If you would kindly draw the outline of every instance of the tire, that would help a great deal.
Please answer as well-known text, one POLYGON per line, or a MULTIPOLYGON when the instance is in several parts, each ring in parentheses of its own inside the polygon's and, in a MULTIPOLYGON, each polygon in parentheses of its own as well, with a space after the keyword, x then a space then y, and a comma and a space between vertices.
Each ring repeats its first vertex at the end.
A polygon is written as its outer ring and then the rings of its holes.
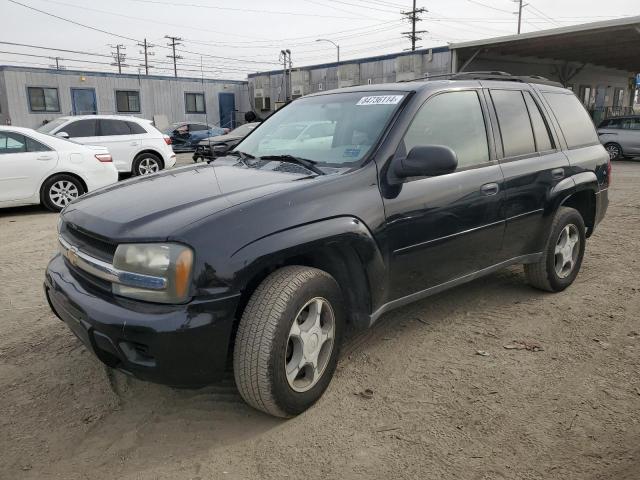
POLYGON ((83 185, 76 177, 65 174, 60 174, 53 176, 45 181, 41 190, 41 201, 44 206, 51 211, 58 212, 62 210, 68 203, 86 193, 83 185))
POLYGON ((619 160, 623 158, 623 152, 621 147, 619 144, 612 142, 605 144, 605 148, 609 154, 610 158, 610 160, 619 160))
POLYGON ((233 365, 236 384, 242 397, 250 406, 277 417, 290 417, 301 413, 313 405, 321 396, 329 384, 335 370, 345 323, 341 290, 336 281, 326 272, 313 268, 301 266, 288 266, 275 271, 261 283, 251 297, 244 311, 238 327, 233 354, 233 365), (313 366, 305 363, 315 355, 317 359, 316 375, 312 376, 313 366), (333 323, 333 338, 323 343, 323 339, 331 329, 331 319, 333 323), (322 304, 320 317, 313 315, 319 302, 322 304), (313 318, 321 318, 317 326, 323 325, 321 330, 316 330, 313 318), (296 375, 296 365, 306 364, 296 375), (324 332, 313 340, 314 332, 324 332), (296 327, 300 335, 293 333, 296 327), (305 344, 302 335, 307 335, 305 344), (314 328, 307 330, 313 323, 314 328))
POLYGON ((577 210, 567 207, 560 207, 552 223, 548 240, 542 258, 536 263, 524 265, 527 280, 530 285, 539 289, 551 292, 558 292, 564 290, 573 283, 579 272, 583 258, 586 241, 584 220, 577 210), (568 239, 567 243, 562 242, 564 238, 568 239), (572 248, 571 242, 577 241, 572 248), (571 266, 569 269, 569 257, 571 266), (560 252, 556 253, 559 248, 560 252))
POLYGON ((133 163, 132 170, 132 174, 135 176, 139 176, 158 172, 164 168, 163 162, 159 156, 155 154, 151 153, 142 153, 136 157, 133 163))

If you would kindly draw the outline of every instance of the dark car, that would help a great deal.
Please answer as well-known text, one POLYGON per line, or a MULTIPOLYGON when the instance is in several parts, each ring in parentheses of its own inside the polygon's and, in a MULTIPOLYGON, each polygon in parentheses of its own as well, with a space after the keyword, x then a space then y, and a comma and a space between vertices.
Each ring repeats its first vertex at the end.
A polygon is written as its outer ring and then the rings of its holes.
POLYGON ((194 152, 193 159, 194 163, 200 160, 212 160, 223 155, 241 142, 249 133, 259 125, 259 122, 250 122, 242 125, 225 134, 217 135, 202 139, 199 143, 194 152))
POLYGON ((52 259, 46 271, 45 290, 52 309, 102 362, 142 379, 183 387, 214 383, 232 363, 238 391, 251 406, 277 416, 294 416, 311 406, 326 389, 333 375, 346 325, 367 329, 388 311, 512 265, 523 264, 528 282, 536 288, 557 293, 571 285, 580 270, 587 239, 607 212, 610 162, 587 112, 569 90, 544 84, 469 79, 360 86, 305 96, 278 110, 229 154, 209 164, 199 164, 124 182, 74 201, 62 212, 59 228, 60 253, 52 259), (288 142, 278 151, 267 141, 281 126, 302 122, 333 122, 331 142, 288 142))
POLYGON ((640 115, 635 116, 631 116, 612 118, 604 120, 598 127, 598 133, 601 142, 605 147, 609 153, 612 160, 616 160, 624 158, 630 158, 640 156, 640 115))
POLYGON ((172 147, 175 152, 191 152, 195 150, 200 141, 206 138, 218 135, 222 135, 226 133, 228 129, 209 125, 204 123, 192 122, 177 122, 167 127, 163 132, 171 138, 172 143, 172 147))

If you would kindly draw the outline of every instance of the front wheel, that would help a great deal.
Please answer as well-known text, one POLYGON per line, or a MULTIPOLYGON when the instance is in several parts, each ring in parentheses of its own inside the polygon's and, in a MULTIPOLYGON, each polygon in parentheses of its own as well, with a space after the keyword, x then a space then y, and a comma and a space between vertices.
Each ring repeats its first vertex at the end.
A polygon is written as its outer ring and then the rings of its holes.
POLYGON ((134 160, 132 172, 134 176, 145 175, 155 173, 161 170, 163 167, 161 159, 157 155, 150 153, 142 153, 134 160))
POLYGON ((557 212, 552 224, 546 247, 540 260, 536 263, 525 265, 525 273, 529 284, 539 289, 554 292, 562 291, 572 284, 579 272, 583 258, 586 240, 584 220, 577 210, 567 207, 560 207, 557 212))
POLYGON ((241 318, 236 338, 233 359, 234 375, 239 392, 248 404, 269 414, 280 417, 290 417, 305 411, 319 399, 329 384, 336 367, 340 343, 343 334, 344 320, 341 291, 336 281, 327 273, 318 269, 300 266, 288 266, 274 272, 263 281, 252 295, 241 318))

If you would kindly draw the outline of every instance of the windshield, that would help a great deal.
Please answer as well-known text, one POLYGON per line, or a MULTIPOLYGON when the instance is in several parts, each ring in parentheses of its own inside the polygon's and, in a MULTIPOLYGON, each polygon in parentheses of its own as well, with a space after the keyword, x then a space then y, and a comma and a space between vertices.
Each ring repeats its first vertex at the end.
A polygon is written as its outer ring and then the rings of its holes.
POLYGON ((37 131, 45 134, 51 134, 51 132, 68 121, 68 119, 63 118, 59 118, 40 126, 37 130, 37 131))
POLYGON ((264 122, 262 126, 243 141, 236 149, 257 158, 275 155, 290 155, 304 158, 323 164, 338 166, 348 166, 360 163, 377 141, 395 111, 400 105, 406 94, 402 92, 356 92, 354 93, 338 93, 302 98, 275 113, 264 122))

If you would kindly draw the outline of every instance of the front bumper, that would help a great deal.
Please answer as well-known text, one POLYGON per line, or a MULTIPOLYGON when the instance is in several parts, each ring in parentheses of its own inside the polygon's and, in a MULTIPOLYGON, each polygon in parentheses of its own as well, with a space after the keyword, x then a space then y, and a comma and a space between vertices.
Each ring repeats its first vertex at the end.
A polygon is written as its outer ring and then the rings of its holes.
POLYGON ((90 285, 71 269, 65 259, 59 254, 52 259, 47 268, 44 287, 48 302, 54 312, 90 350, 105 364, 144 380, 181 387, 197 387, 220 380, 226 368, 234 316, 238 298, 234 296, 211 301, 193 301, 184 305, 158 305, 116 297, 90 285))

